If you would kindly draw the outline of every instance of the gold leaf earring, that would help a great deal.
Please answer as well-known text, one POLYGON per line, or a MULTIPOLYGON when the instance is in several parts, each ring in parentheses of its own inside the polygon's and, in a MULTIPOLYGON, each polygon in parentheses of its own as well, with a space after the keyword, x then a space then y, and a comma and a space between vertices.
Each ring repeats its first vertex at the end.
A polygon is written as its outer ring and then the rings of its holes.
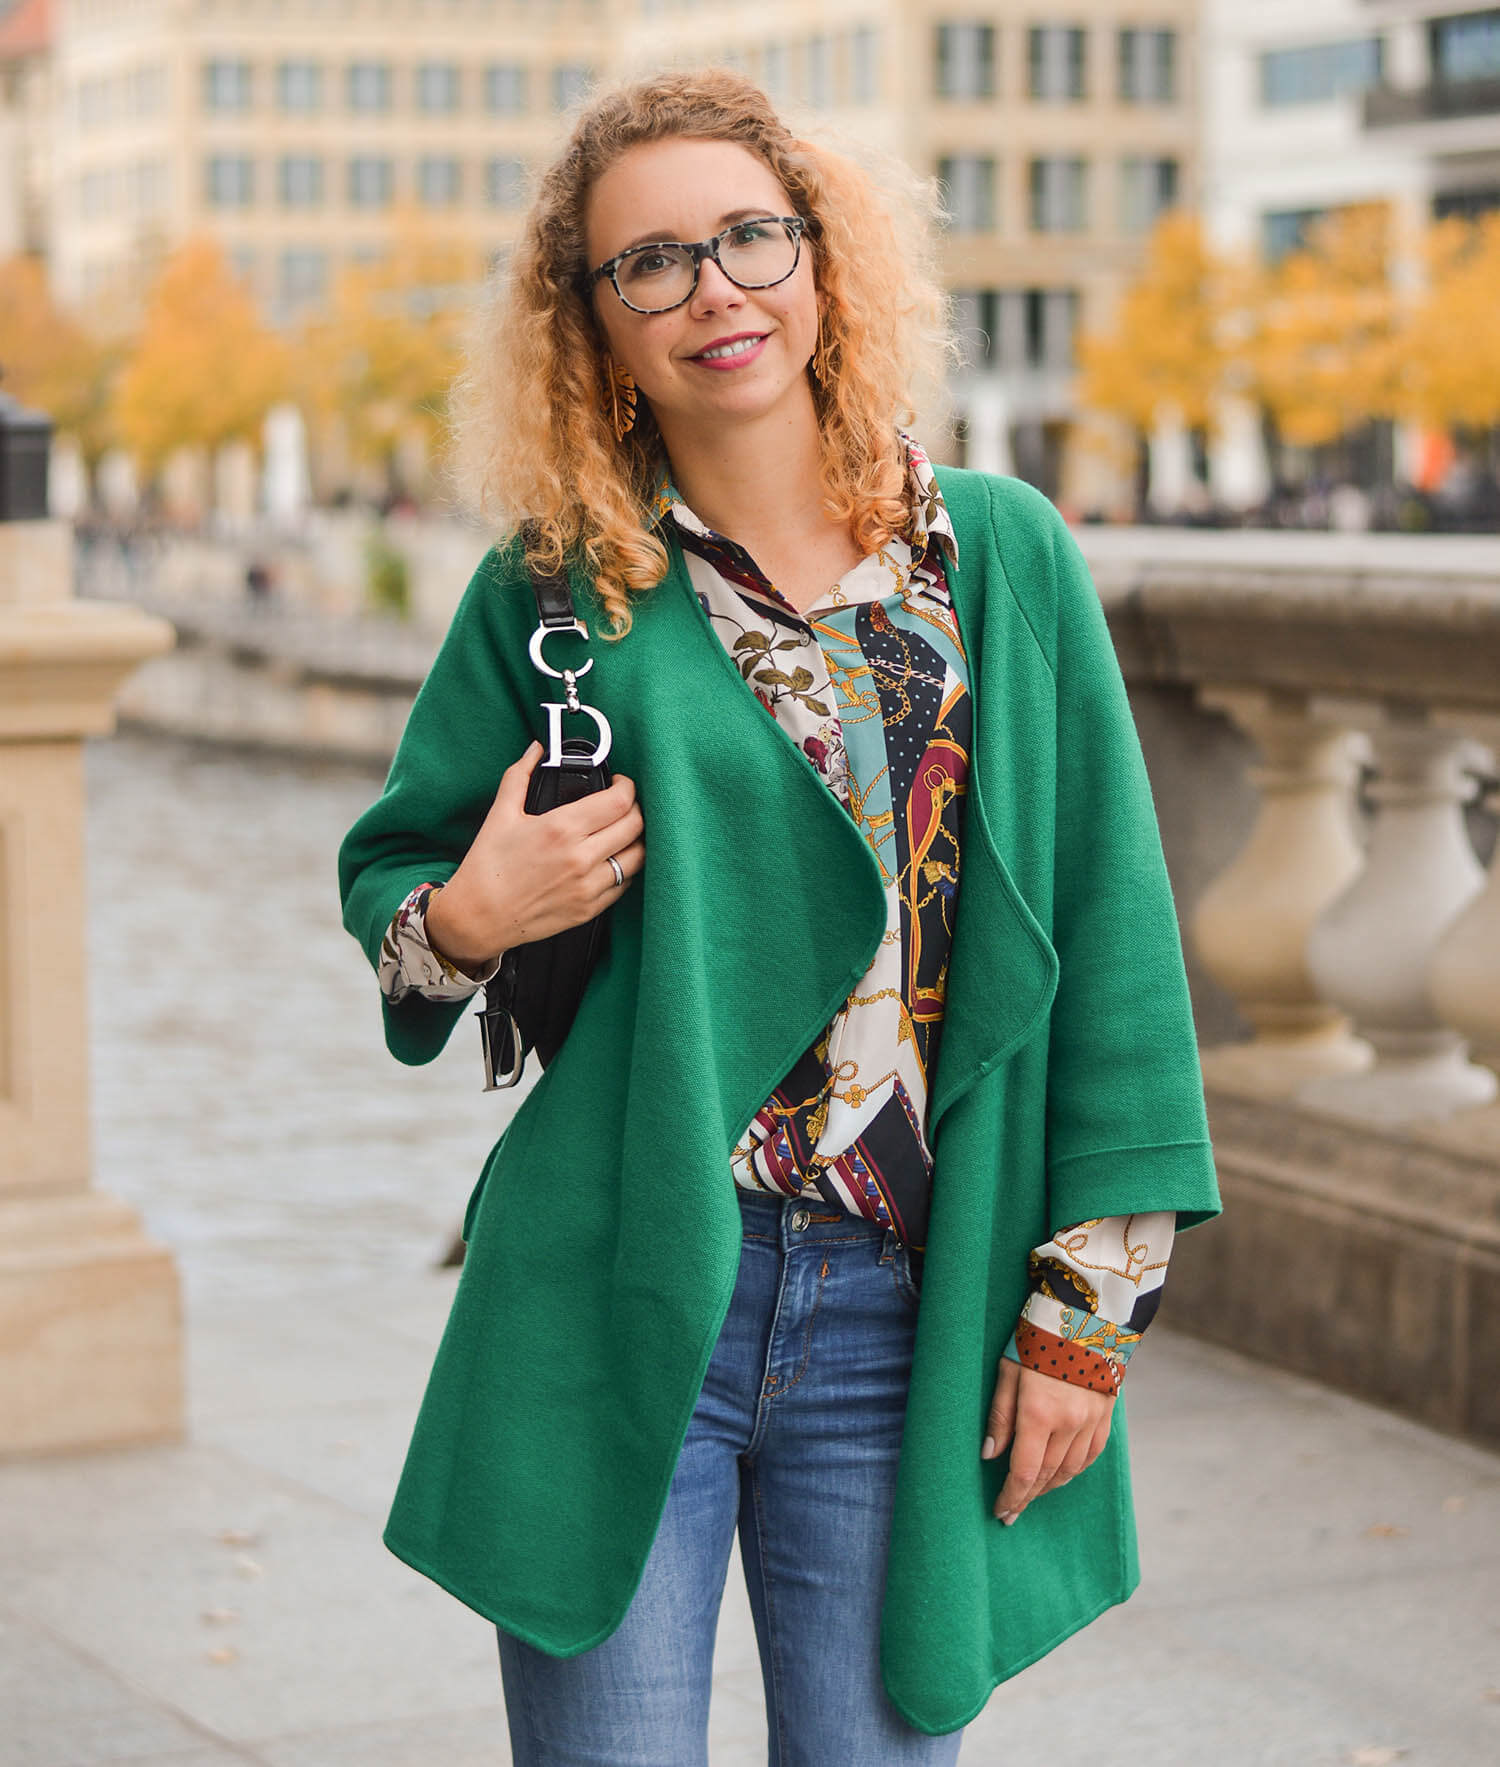
POLYGON ((606 351, 603 361, 604 395, 604 414, 611 424, 617 441, 622 441, 635 425, 637 413, 638 389, 629 370, 615 362, 612 356, 606 351))
POLYGON ((831 390, 832 378, 831 356, 832 349, 824 323, 822 315, 819 316, 817 342, 810 366, 814 380, 826 390, 831 390))

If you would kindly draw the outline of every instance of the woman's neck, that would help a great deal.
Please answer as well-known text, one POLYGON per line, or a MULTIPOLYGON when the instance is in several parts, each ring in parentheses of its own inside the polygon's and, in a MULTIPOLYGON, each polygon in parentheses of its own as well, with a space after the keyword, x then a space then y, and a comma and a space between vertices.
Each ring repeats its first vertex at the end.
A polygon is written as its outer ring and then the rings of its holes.
POLYGON ((772 535, 807 534, 833 525, 823 506, 820 438, 810 400, 805 411, 768 413, 761 422, 719 426, 710 434, 664 434, 674 485, 691 511, 713 530, 739 542, 753 553, 772 535))

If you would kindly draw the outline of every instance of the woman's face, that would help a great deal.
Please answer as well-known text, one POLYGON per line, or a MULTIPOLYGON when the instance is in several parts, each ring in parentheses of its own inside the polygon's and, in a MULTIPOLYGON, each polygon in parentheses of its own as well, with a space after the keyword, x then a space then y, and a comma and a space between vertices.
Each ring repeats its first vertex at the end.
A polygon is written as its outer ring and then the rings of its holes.
MULTIPOLYGON (((805 239, 796 270, 786 280, 766 289, 743 290, 728 279, 712 259, 702 261, 696 290, 685 303, 662 314, 639 314, 623 304, 608 278, 601 279, 591 297, 611 355, 630 372, 651 407, 670 449, 674 438, 776 415, 813 415, 806 368, 817 342, 818 302, 810 253, 805 239), (748 347, 727 356, 704 353, 748 340, 748 347)), ((740 218, 793 215, 790 195, 763 160, 736 143, 675 136, 629 149, 596 180, 586 209, 586 232, 590 268, 641 242, 708 240, 740 218)))

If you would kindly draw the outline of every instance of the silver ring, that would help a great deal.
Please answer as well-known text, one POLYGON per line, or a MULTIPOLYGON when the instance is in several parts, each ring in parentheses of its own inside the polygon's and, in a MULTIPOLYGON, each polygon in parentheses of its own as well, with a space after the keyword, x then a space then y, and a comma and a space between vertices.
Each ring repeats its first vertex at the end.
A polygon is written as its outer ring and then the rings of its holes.
POLYGON ((616 856, 610 855, 606 858, 614 874, 615 887, 622 888, 625 881, 625 874, 616 856))

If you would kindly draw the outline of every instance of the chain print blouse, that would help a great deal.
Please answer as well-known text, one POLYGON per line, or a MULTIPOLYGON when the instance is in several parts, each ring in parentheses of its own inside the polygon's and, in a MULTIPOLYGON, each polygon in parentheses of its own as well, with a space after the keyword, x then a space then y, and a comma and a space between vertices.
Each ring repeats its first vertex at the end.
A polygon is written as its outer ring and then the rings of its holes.
MULTIPOLYGON (((852 568, 805 613, 793 609, 741 546, 705 527, 667 483, 657 497, 653 517, 674 524, 693 586, 710 624, 755 694, 870 841, 887 889, 887 929, 874 961, 853 994, 762 1106, 731 1155, 731 1176, 740 1187, 809 1199, 887 1226, 909 1247, 920 1270, 933 1165, 925 1133, 927 1093, 941 1038, 948 960, 960 880, 971 727, 967 661, 944 575, 943 556, 957 559, 954 533, 926 456, 908 440, 908 480, 913 518, 910 539, 891 539, 852 568)), ((1042 1372, 1112 1394, 1159 1300, 1176 1217, 1161 1212, 1077 1223, 1029 1255, 1031 1293, 1005 1354, 1042 1372)), ((460 999, 481 985, 433 950, 424 931, 430 884, 413 892, 396 913, 381 956, 380 983, 393 1002, 412 989, 430 998, 460 999)))

